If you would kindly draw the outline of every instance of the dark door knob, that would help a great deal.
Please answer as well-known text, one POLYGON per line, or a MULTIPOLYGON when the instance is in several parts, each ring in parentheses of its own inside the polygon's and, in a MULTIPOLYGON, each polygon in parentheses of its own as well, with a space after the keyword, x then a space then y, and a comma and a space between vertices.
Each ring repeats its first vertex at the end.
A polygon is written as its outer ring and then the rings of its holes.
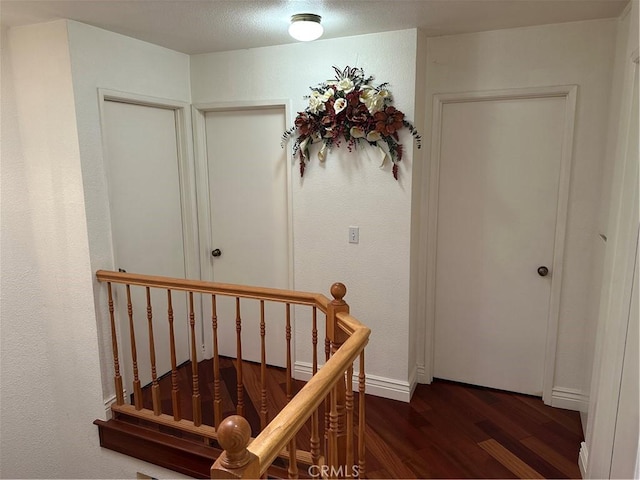
POLYGON ((212 252, 212 256, 215 257, 220 257, 222 253, 220 249, 214 249, 212 252))
POLYGON ((548 275, 549 271, 549 269, 545 266, 540 266, 537 270, 538 274, 543 277, 548 275))

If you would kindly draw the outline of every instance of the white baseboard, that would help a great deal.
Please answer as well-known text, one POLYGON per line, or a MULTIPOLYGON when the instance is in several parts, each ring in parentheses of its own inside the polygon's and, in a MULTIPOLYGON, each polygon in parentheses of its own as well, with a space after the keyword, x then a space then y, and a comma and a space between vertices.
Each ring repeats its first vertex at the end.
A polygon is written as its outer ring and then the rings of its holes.
POLYGON ((409 382, 408 380, 410 390, 409 401, 413 395, 418 383, 418 373, 417 366, 414 366, 414 367, 409 376, 409 382))
MULTIPOLYGON (((415 373, 411 382, 393 379, 367 374, 365 382, 366 393, 372 395, 405 402, 409 402, 416 385, 415 373)), ((295 362, 294 367, 294 378, 298 380, 307 381, 312 377, 312 364, 305 362, 295 362)), ((354 390, 357 391, 357 377, 354 382, 354 390)))
POLYGON ((576 411, 585 411, 588 406, 588 396, 584 394, 581 390, 561 387, 554 387, 552 390, 551 406, 576 411))
POLYGON ((580 470, 582 478, 586 478, 587 467, 588 457, 588 448, 585 442, 581 442, 581 446, 578 459, 578 463, 580 470))
POLYGON ((430 384, 433 380, 427 376, 426 369, 425 365, 417 365, 416 368, 417 382, 421 384, 430 384))
MULTIPOLYGON (((113 394, 113 395, 104 400, 105 412, 105 420, 110 420, 112 417, 112 413, 111 406, 115 403, 117 399, 115 394, 113 394)), ((126 397, 126 390, 123 390, 123 395, 125 399, 126 397)))

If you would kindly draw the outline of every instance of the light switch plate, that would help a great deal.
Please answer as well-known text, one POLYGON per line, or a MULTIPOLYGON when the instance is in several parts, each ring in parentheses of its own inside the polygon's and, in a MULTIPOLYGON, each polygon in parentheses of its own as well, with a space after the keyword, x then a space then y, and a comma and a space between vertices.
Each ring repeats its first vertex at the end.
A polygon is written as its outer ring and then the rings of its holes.
POLYGON ((350 228, 349 226, 349 243, 358 244, 359 242, 359 227, 355 226, 351 226, 350 228))

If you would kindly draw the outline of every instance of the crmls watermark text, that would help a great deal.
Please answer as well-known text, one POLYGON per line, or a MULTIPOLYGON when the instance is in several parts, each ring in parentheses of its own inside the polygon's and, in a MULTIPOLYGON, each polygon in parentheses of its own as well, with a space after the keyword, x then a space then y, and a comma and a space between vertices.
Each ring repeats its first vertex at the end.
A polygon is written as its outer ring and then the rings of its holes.
POLYGON ((326 465, 311 465, 308 470, 309 475, 313 477, 330 478, 359 478, 359 467, 355 465, 348 467, 344 465, 337 467, 326 465))

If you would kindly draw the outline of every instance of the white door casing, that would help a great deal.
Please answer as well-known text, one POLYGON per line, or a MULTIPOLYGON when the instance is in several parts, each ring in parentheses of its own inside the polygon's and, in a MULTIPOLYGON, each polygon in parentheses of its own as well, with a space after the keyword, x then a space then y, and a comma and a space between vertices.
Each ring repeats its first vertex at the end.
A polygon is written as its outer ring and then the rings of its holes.
MULTIPOLYGON (((115 267, 124 269, 128 272, 176 277, 199 276, 198 265, 194 260, 195 248, 193 241, 197 241, 194 203, 188 194, 192 190, 189 135, 190 123, 185 113, 189 105, 178 102, 106 90, 99 90, 105 165, 107 174, 115 267)), ((145 385, 151 381, 151 374, 145 291, 139 287, 132 287, 132 294, 138 365, 141 384, 145 385)), ((153 331, 156 354, 156 371, 159 376, 170 370, 170 360, 166 292, 152 292, 153 331)), ((126 388, 130 390, 133 374, 125 287, 114 286, 118 308, 118 335, 123 362, 126 388)), ((188 319, 184 294, 173 292, 177 361, 181 363, 189 359, 188 319)))
MULTIPOLYGON (((293 288, 291 237, 292 233, 290 171, 287 150, 280 147, 280 138, 287 125, 288 100, 258 103, 196 105, 193 110, 198 164, 198 195, 201 241, 202 278, 217 282, 279 288, 293 288), (211 255, 213 249, 220 249, 221 254, 218 258, 211 255)), ((286 365, 285 310, 283 305, 272 305, 266 303, 266 323, 267 363, 282 366, 286 365)), ((260 361, 259 301, 241 300, 243 358, 254 361, 260 361)), ((232 357, 236 357, 235 300, 220 297, 217 301, 218 330, 220 354, 232 357)), ((204 339, 208 354, 212 354, 212 336, 209 332, 204 339)), ((203 301, 205 316, 210 315, 210 299, 203 301)), ((293 307, 291 318, 293 332, 293 307)))
MULTIPOLYGON (((447 301, 454 316, 461 313, 460 308, 484 308, 489 316, 502 314, 515 300, 511 298, 504 298, 504 302, 485 303, 487 299, 485 288, 494 289, 489 298, 497 293, 492 285, 487 286, 484 276, 488 273, 504 280, 511 274, 511 283, 518 282, 529 276, 532 288, 548 292, 548 300, 537 306, 538 315, 544 315, 542 330, 537 331, 537 345, 530 351, 541 350, 540 362, 544 363, 544 375, 541 367, 539 373, 545 402, 550 403, 553 378, 562 269, 562 259, 565 231, 577 86, 560 86, 526 89, 434 95, 432 154, 431 159, 427 246, 427 315, 425 355, 425 375, 429 382, 434 376, 434 361, 440 360, 440 366, 445 358, 434 358, 443 352, 435 342, 441 339, 436 331, 436 318, 443 301, 447 301), (484 123, 500 126, 501 115, 516 115, 512 119, 526 129, 530 115, 517 112, 533 108, 541 114, 554 116, 559 133, 554 135, 554 129, 544 125, 537 125, 555 138, 555 148, 560 152, 556 157, 556 179, 549 185, 540 185, 540 191, 529 192, 543 201, 550 191, 552 196, 557 192, 557 205, 551 218, 547 213, 545 223, 551 222, 551 234, 543 242, 550 246, 551 250, 546 258, 535 258, 526 268, 522 265, 517 266, 519 252, 499 243, 512 237, 508 224, 489 232, 482 232, 483 224, 477 216, 500 221, 500 215, 517 213, 519 206, 501 203, 499 198, 490 199, 492 195, 515 193, 509 181, 509 175, 517 173, 500 170, 497 163, 490 166, 498 171, 459 171, 451 178, 474 180, 478 180, 477 175, 498 174, 485 180, 491 189, 497 189, 497 193, 489 195, 489 208, 485 213, 482 206, 467 199, 467 206, 476 210, 476 217, 439 219, 441 196, 441 168, 449 175, 453 172, 447 170, 452 165, 443 165, 444 155, 470 154, 463 151, 455 153, 455 149, 468 143, 478 149, 496 149, 496 155, 518 156, 514 162, 527 160, 528 151, 517 154, 501 145, 501 133, 495 130, 490 133, 491 138, 474 137, 472 124, 465 125, 466 113, 478 120, 486 116, 484 123), (466 235, 482 233, 477 243, 468 243, 477 251, 467 252, 445 243, 457 227, 466 235), (449 266, 453 263, 461 267, 475 258, 476 263, 472 273, 479 278, 456 279, 455 274, 447 270, 442 271, 442 262, 449 266), (457 142, 444 138, 448 115, 465 129, 469 138, 457 142), (494 247, 491 242, 497 241, 499 248, 495 249, 492 264, 483 264, 482 256, 486 254, 478 245, 482 245, 485 238, 484 246, 494 247), (462 281, 472 294, 459 294, 459 306, 455 300, 456 292, 441 289, 455 288, 457 281, 462 281), (547 265, 551 273, 548 278, 539 278, 536 272, 538 265, 547 265), (445 257, 439 256, 438 240, 441 248, 440 255, 445 249, 445 257), (496 272, 499 265, 506 270, 500 273, 496 272), (488 106, 496 107, 495 111, 484 110, 488 106), (442 150, 447 148, 454 147, 450 152, 442 150), (466 106, 469 112, 462 112, 466 106), (441 264, 438 270, 438 258, 441 264)), ((454 195, 456 191, 445 185, 442 195, 447 196, 446 202, 460 203, 461 196, 454 195)), ((494 348, 501 343, 496 341, 481 328, 474 334, 484 336, 488 348, 494 348)), ((536 236, 537 232, 524 229, 521 239, 526 240, 529 235, 536 236)), ((483 368, 502 368, 500 363, 484 363, 483 368)), ((506 122, 502 127, 507 129, 517 127, 517 123, 506 122)), ((518 351, 506 352, 502 351, 513 359, 518 358, 518 351)), ((508 222, 518 225, 520 218, 507 218, 508 222)), ((501 328, 519 330, 506 322, 501 328)), ((536 140, 524 136, 523 141, 535 144, 536 140)), ((534 240, 527 249, 534 249, 539 240, 534 240)), ((529 170, 528 175, 536 175, 536 167, 529 170)), ((465 192, 465 186, 457 185, 458 191, 465 192)), ((530 162, 536 162, 536 158, 528 158, 530 162)), ((533 253, 534 258, 544 254, 533 253)), ((502 385, 494 384, 498 388, 506 388, 502 385)), ((472 181, 467 188, 474 188, 472 181)), ((528 329, 526 323, 520 327, 528 329)))

